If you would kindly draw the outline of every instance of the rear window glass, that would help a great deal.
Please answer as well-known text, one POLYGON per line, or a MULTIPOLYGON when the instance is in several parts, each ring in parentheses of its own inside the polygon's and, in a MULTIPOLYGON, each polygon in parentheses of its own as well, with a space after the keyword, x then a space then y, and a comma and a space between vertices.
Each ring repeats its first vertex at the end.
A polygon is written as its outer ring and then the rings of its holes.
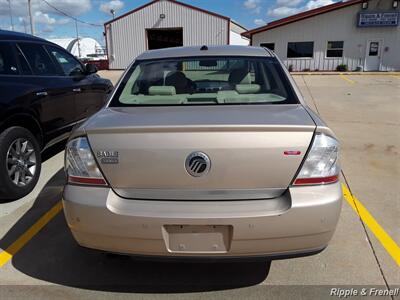
POLYGON ((110 106, 183 105, 207 105, 260 104, 289 104, 298 103, 293 93, 287 78, 280 65, 275 58, 209 57, 195 58, 136 61, 125 76, 111 102, 110 106))
POLYGON ((17 69, 17 67, 11 47, 9 43, 0 42, 0 75, 14 75, 18 74, 17 69))
POLYGON ((20 67, 20 74, 25 75, 31 75, 32 73, 30 68, 26 60, 26 59, 18 47, 15 47, 17 59, 19 63, 20 67))

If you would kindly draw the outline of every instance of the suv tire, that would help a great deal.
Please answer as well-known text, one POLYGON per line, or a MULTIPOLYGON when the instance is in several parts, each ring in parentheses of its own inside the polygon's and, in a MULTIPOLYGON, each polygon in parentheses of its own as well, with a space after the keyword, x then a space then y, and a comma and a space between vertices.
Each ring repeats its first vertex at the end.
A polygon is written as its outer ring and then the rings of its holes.
POLYGON ((31 192, 35 186, 39 178, 41 170, 41 158, 40 147, 38 142, 30 131, 22 127, 14 126, 3 131, 0 135, 0 200, 14 200, 25 196, 31 192))

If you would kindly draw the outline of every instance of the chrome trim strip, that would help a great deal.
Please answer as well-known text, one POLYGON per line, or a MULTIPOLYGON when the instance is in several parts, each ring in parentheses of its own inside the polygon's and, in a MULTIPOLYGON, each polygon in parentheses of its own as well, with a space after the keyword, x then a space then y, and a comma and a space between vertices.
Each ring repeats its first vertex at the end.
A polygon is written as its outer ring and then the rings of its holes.
POLYGON ((185 190, 181 189, 140 189, 130 188, 124 189, 115 187, 114 192, 121 197, 132 199, 155 200, 194 200, 198 201, 203 200, 246 200, 269 199, 281 196, 287 189, 276 188, 270 189, 223 189, 207 190, 189 189, 185 190))

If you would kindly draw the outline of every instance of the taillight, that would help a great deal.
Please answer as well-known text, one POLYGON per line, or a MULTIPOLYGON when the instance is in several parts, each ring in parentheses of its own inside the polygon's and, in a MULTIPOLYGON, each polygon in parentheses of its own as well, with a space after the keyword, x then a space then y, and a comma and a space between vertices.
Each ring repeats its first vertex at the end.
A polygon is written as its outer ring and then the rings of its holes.
POLYGON ((340 172, 340 166, 338 160, 338 153, 339 145, 337 140, 331 137, 321 133, 317 133, 312 144, 311 148, 293 185, 311 185, 333 183, 338 181, 340 172))
POLYGON ((65 153, 65 170, 67 175, 67 179, 69 183, 75 184, 94 185, 106 186, 107 184, 103 176, 98 167, 95 159, 90 148, 89 143, 86 137, 78 137, 68 142, 65 153))

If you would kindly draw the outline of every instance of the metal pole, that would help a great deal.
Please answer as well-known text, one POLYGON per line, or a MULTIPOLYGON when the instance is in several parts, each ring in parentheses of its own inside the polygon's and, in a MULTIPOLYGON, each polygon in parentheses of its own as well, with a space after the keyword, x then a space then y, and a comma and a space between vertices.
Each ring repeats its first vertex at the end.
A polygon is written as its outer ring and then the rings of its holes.
MULTIPOLYGON (((109 24, 109 40, 108 38, 109 43, 107 43, 107 33, 106 36, 106 42, 108 49, 106 49, 107 53, 107 57, 110 63, 110 60, 114 60, 114 54, 113 39, 113 35, 112 28, 113 24, 109 24)), ((115 11, 114 9, 110 9, 110 13, 111 13, 113 17, 113 21, 115 18, 115 11)), ((105 29, 107 32, 107 27, 105 29)))
POLYGON ((24 32, 27 33, 27 30, 25 18, 22 19, 22 20, 24 27, 24 32))
POLYGON ((11 1, 12 0, 8 0, 9 7, 10 19, 11 27, 12 31, 14 31, 14 27, 12 14, 11 1))
POLYGON ((79 36, 78 29, 77 20, 75 20, 76 34, 77 39, 78 51, 78 57, 81 58, 80 44, 79 40, 79 36))
POLYGON ((34 26, 34 22, 31 9, 31 0, 28 0, 28 9, 30 21, 31 33, 33 35, 35 35, 34 26))

